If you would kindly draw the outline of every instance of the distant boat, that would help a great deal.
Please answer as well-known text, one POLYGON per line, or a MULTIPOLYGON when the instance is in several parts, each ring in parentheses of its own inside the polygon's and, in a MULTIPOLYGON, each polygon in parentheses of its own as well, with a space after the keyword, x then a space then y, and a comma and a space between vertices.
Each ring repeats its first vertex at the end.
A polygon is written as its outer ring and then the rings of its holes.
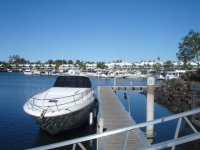
POLYGON ((130 72, 130 74, 128 73, 123 75, 125 76, 122 78, 131 79, 135 79, 139 78, 139 75, 135 74, 131 74, 130 72))
POLYGON ((95 98, 94 91, 91 87, 91 83, 89 78, 85 76, 76 76, 58 76, 55 82, 53 87, 41 93, 35 95, 26 102, 23 108, 25 112, 33 117, 40 124, 41 128, 45 130, 51 134, 56 134, 60 132, 78 127, 82 125, 89 117, 90 112, 94 111, 94 106, 95 98))
POLYGON ((12 70, 8 69, 7 68, 7 72, 12 72, 12 70))
POLYGON ((176 78, 180 78, 182 74, 186 73, 186 71, 184 70, 176 70, 172 71, 166 71, 156 72, 153 76, 156 78, 154 79, 161 80, 168 80, 176 78))
POLYGON ((177 70, 173 71, 166 71, 165 74, 165 79, 167 80, 175 78, 177 78, 181 77, 182 73, 183 74, 187 72, 184 70, 177 70))
POLYGON ((41 71, 39 70, 33 70, 32 73, 34 75, 40 75, 41 73, 41 71))
POLYGON ((64 76, 68 76, 71 75, 69 76, 74 75, 80 75, 81 71, 80 73, 80 70, 76 69, 70 69, 66 72, 65 72, 60 73, 60 75, 64 76))
POLYGON ((131 73, 126 73, 124 74, 124 78, 134 79, 143 78, 143 77, 140 71, 135 71, 131 73))
POLYGON ((153 75, 156 80, 165 80, 165 72, 161 71, 162 72, 157 72, 153 75))
POLYGON ((28 69, 27 69, 23 71, 24 75, 32 75, 33 74, 32 70, 28 69))

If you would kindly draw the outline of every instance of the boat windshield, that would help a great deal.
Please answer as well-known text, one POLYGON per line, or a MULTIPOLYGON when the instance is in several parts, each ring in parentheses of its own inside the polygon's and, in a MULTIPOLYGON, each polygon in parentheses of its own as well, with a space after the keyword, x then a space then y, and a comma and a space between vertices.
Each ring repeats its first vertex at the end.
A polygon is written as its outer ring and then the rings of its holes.
POLYGON ((91 88, 91 83, 89 78, 88 77, 80 76, 58 76, 55 82, 53 87, 72 87, 87 88, 91 88))

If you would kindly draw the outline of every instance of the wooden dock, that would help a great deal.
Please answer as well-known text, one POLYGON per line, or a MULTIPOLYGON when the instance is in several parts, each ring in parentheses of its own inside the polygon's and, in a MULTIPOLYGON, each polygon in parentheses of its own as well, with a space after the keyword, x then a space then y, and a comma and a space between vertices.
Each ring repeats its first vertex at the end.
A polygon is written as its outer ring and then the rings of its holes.
MULTIPOLYGON (((117 129, 133 125, 135 124, 135 122, 127 112, 124 107, 119 101, 117 97, 110 87, 100 87, 99 92, 99 101, 100 99, 99 106, 99 114, 98 119, 103 118, 104 122, 104 131, 108 131, 117 129)), ((125 131, 124 133, 117 134, 101 138, 98 141, 98 150, 122 150, 126 136, 126 135, 125 131)), ((141 130, 137 129, 129 132, 126 150, 132 150, 143 147, 148 145, 148 143, 144 135, 141 130)))
POLYGON ((147 90, 147 86, 117 86, 113 87, 115 86, 110 86, 114 91, 114 89, 117 90, 128 90, 141 91, 146 91, 147 90))

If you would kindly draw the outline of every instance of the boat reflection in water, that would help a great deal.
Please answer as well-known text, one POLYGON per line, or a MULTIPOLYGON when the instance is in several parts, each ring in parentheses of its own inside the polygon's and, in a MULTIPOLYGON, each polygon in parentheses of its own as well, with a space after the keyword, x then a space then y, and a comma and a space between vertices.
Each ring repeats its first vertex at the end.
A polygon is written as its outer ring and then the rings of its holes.
POLYGON ((55 82, 53 87, 41 93, 35 95, 27 101, 23 107, 25 112, 35 118, 40 125, 42 129, 52 134, 56 134, 60 132, 79 127, 88 120, 90 112, 94 111, 95 107, 95 95, 91 85, 90 79, 85 76, 81 76, 73 75, 71 76, 58 76, 55 82))
MULTIPOLYGON (((37 136, 36 136, 34 144, 33 143, 32 147, 39 147, 39 146, 51 144, 76 138, 93 134, 97 133, 96 132, 96 126, 95 124, 91 125, 88 125, 88 121, 81 126, 75 129, 73 129, 61 132, 57 134, 52 136, 43 130, 42 129, 38 129, 37 136)), ((87 141, 82 143, 87 150, 94 150, 94 148, 96 144, 96 140, 90 140, 92 141, 87 141)), ((58 148, 57 149, 61 150, 72 149, 72 146, 74 145, 70 145, 66 146, 58 148)))

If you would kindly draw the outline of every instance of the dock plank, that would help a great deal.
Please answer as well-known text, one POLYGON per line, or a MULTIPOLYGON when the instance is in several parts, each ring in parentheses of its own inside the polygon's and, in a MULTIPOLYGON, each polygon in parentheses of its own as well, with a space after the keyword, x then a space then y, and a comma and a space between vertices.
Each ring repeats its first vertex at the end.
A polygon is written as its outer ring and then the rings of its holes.
MULTIPOLYGON (((105 131, 108 131, 125 127, 136 124, 135 123, 135 122, 127 112, 123 106, 119 101, 117 97, 114 93, 110 87, 100 87, 99 94, 100 103, 99 106, 99 113, 100 117, 104 119, 104 127, 105 131)), ((101 150, 120 150, 123 148, 124 140, 125 142, 126 132, 101 138, 98 141, 98 149, 101 150)), ((142 130, 136 129, 138 130, 133 130, 129 132, 128 141, 126 148, 126 150, 131 150, 143 147, 147 145, 148 145, 148 143, 144 135, 141 131, 142 130)))

